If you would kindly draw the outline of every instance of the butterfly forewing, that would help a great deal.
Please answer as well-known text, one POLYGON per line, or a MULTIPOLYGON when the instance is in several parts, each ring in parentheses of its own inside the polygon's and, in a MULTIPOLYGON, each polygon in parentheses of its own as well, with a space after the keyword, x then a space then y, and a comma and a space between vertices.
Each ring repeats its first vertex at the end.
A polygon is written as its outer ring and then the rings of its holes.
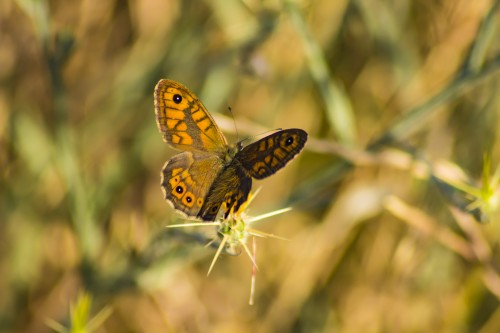
POLYGON ((154 96, 156 119, 158 127, 163 136, 164 140, 176 149, 188 151, 212 151, 221 153, 226 150, 227 145, 227 141, 211 116, 196 95, 180 83, 171 80, 161 79, 155 88, 154 96))
POLYGON ((270 176, 280 170, 302 150, 307 140, 307 133, 300 129, 288 129, 286 130, 281 130, 251 144, 243 148, 235 157, 253 178, 260 179, 270 176))

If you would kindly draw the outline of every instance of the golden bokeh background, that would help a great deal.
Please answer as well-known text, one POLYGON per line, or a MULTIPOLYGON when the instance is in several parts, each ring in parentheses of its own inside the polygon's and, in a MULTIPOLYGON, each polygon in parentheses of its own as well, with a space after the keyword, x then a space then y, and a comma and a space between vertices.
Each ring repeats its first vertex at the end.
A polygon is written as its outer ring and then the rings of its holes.
POLYGON ((500 160, 500 76, 499 0, 356 0, 206 1, 142 0, 120 1, 2 0, 0 10, 0 331, 19 332, 100 332, 500 332, 500 221, 496 213, 496 167, 500 160), (246 212, 253 217, 291 205, 293 210, 259 223, 256 228, 288 239, 256 238, 258 271, 253 305, 248 304, 253 265, 246 255, 220 257, 209 277, 207 273, 216 249, 203 246, 215 233, 214 227, 167 229, 167 225, 184 221, 164 202, 160 187, 160 169, 173 152, 162 140, 155 123, 152 89, 161 77, 181 81, 200 97, 230 141, 261 136, 270 129, 299 127, 310 133, 306 150, 280 173, 253 185, 262 188, 246 212), (484 188, 492 178, 492 191, 476 192, 459 184, 484 188), (482 181, 488 165, 492 169, 482 181))

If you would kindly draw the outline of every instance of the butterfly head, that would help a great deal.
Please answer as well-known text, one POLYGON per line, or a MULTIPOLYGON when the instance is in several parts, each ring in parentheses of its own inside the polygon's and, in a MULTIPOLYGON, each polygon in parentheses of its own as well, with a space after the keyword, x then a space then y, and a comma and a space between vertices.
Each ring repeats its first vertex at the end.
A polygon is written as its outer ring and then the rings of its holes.
POLYGON ((231 144, 227 146, 227 150, 225 156, 224 161, 226 165, 231 163, 234 159, 237 154, 242 150, 242 146, 241 142, 236 142, 238 143, 231 144))

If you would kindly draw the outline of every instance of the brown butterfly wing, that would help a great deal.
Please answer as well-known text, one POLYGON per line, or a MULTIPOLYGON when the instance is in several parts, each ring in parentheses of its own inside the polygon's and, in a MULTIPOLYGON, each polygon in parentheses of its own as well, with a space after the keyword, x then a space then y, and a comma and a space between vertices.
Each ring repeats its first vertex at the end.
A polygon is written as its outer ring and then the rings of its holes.
POLYGON ((172 157, 163 167, 161 185, 165 198, 175 209, 180 211, 189 217, 198 217, 203 207, 206 207, 206 202, 215 180, 224 167, 221 159, 217 156, 212 154, 200 152, 183 152, 172 157))
POLYGON ((258 179, 262 179, 275 173, 282 168, 302 150, 307 140, 307 133, 300 129, 286 129, 274 133, 243 148, 235 157, 241 164, 248 174, 252 177, 258 179))
POLYGON ((158 82, 155 88, 154 95, 154 99, 156 119, 158 127, 163 136, 164 140, 176 149, 187 151, 206 151, 222 153, 226 150, 227 145, 227 141, 211 116, 196 95, 183 85, 172 80, 163 79, 158 82))
POLYGON ((236 212, 243 203, 247 201, 248 195, 252 186, 252 179, 242 168, 240 164, 233 160, 230 164, 223 168, 207 194, 204 206, 203 206, 198 215, 199 218, 206 221, 213 221, 217 216, 218 211, 223 208, 225 212, 225 216, 226 218, 232 209, 236 212))

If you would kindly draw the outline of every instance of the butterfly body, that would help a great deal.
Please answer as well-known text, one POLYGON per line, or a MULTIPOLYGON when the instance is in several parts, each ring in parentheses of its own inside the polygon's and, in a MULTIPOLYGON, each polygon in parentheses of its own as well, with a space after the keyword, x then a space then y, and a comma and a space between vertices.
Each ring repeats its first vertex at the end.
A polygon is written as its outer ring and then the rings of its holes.
POLYGON ((163 167, 161 185, 166 199, 176 209, 188 216, 212 222, 217 216, 219 211, 223 205, 227 216, 232 208, 235 212, 247 200, 252 184, 252 178, 261 179, 273 174, 283 167, 301 151, 307 139, 307 133, 299 129, 281 130, 244 147, 240 143, 230 146, 213 119, 204 106, 194 94, 178 82, 163 79, 159 81, 155 89, 155 109, 158 128, 163 135, 165 141, 174 148, 183 151, 170 159, 163 167))

